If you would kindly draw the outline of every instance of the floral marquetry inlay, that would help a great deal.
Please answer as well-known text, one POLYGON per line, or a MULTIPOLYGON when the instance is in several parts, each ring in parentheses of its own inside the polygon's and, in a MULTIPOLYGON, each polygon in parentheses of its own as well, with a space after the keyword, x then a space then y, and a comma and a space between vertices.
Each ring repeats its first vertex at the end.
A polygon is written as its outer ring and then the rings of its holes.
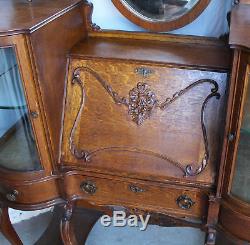
POLYGON ((133 121, 140 125, 147 119, 149 118, 154 107, 157 103, 157 101, 155 93, 151 90, 149 85, 145 83, 138 83, 136 87, 132 89, 129 93, 129 102, 128 109, 133 121))

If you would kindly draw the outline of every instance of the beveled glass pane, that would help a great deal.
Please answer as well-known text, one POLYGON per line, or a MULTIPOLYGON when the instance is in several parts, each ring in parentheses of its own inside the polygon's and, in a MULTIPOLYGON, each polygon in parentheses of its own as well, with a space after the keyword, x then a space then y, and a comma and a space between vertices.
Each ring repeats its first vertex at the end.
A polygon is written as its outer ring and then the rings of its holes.
MULTIPOLYGON (((240 137, 237 155, 236 162, 235 176, 234 176, 232 188, 232 194, 242 200, 250 203, 250 88, 249 83, 247 91, 247 96, 246 101, 244 107, 244 111, 243 120, 240 132, 240 137)), ((250 78, 249 81, 250 83, 250 78)))
POLYGON ((152 20, 159 21, 171 21, 179 18, 190 11, 199 1, 200 0, 123 0, 124 4, 129 8, 136 14, 152 20))
POLYGON ((30 122, 23 88, 14 50, 13 48, 0 48, 0 167, 11 170, 20 171, 24 171, 41 170, 41 165, 39 159, 32 129, 30 122))

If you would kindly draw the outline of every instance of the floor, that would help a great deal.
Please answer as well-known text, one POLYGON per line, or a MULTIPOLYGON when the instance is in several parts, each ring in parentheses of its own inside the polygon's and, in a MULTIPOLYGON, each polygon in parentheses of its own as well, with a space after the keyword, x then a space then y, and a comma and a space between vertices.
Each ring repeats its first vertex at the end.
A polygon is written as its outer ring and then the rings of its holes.
MULTIPOLYGON (((164 244, 171 245, 200 245, 204 244, 204 233, 196 229, 190 228, 166 228, 160 227, 153 225, 148 226, 147 231, 141 231, 137 228, 131 228, 127 227, 121 228, 107 227, 103 227, 99 221, 94 227, 90 234, 88 239, 85 245, 126 245, 130 244, 137 245, 160 245, 164 244)), ((47 226, 50 221, 52 216, 51 212, 47 212, 39 215, 28 220, 25 220, 14 225, 15 228, 23 241, 24 245, 33 245, 38 239, 45 230, 47 226)), ((0 233, 0 245, 10 245, 3 237, 0 233)))

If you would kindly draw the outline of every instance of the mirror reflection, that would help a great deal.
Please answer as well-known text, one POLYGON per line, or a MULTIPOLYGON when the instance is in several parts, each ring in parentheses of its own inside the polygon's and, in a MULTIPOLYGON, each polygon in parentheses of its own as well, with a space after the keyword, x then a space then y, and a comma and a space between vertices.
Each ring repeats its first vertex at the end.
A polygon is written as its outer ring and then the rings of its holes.
POLYGON ((179 18, 183 15, 190 11, 199 1, 200 0, 124 0, 125 5, 129 5, 127 6, 137 13, 134 14, 141 15, 145 18, 148 18, 152 20, 163 21, 170 21, 179 18))

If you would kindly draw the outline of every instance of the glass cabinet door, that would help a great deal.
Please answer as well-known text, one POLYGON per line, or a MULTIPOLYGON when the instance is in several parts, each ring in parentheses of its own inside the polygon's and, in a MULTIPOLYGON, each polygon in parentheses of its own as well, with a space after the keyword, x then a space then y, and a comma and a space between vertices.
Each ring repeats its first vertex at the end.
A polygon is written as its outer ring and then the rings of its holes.
POLYGON ((26 171, 41 170, 41 166, 31 125, 27 107, 27 103, 25 99, 24 92, 14 49, 12 48, 0 48, 0 168, 17 171, 26 171))
POLYGON ((245 102, 241 128, 240 129, 240 136, 237 154, 236 159, 236 163, 235 174, 233 179, 232 188, 232 195, 246 202, 250 202, 250 83, 250 77, 248 77, 248 85, 245 102))

